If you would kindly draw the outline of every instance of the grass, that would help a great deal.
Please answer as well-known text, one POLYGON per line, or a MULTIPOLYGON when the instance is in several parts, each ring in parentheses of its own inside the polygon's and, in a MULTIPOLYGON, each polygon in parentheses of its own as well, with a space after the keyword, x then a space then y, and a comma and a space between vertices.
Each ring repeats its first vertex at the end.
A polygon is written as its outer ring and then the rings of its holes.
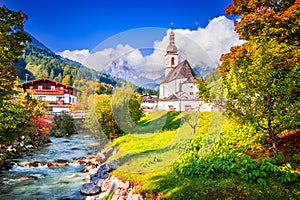
MULTIPOLYGON (((160 112, 161 118, 157 117, 157 113, 154 113, 154 117, 150 116, 150 119, 154 119, 154 123, 150 122, 147 128, 142 130, 155 130, 158 124, 160 124, 159 131, 155 131, 151 133, 145 133, 127 134, 113 141, 113 145, 119 149, 118 154, 110 158, 113 159, 117 159, 123 163, 119 170, 121 171, 133 173, 147 173, 167 166, 173 163, 186 149, 193 139, 192 128, 182 120, 188 117, 189 113, 168 112, 160 112), (176 128, 171 127, 174 123, 176 128)), ((145 123, 143 120, 143 125, 145 128, 145 123)))
POLYGON ((194 139, 204 135, 203 144, 205 150, 199 153, 204 156, 211 149, 218 140, 224 123, 224 115, 213 113, 202 113, 200 118, 196 135, 193 135, 193 130, 188 122, 192 123, 194 119, 194 113, 162 112, 154 112, 142 119, 139 126, 142 127, 140 133, 130 134, 125 135, 114 140, 110 145, 114 145, 118 150, 117 154, 109 159, 117 159, 123 163, 121 167, 113 172, 114 175, 123 180, 128 180, 136 187, 136 191, 142 194, 147 199, 246 199, 300 199, 300 186, 298 183, 290 184, 283 184, 272 178, 268 180, 268 185, 264 186, 254 183, 245 182, 238 177, 221 174, 217 176, 207 178, 201 177, 187 177, 176 173, 173 169, 172 165, 186 150, 194 139))

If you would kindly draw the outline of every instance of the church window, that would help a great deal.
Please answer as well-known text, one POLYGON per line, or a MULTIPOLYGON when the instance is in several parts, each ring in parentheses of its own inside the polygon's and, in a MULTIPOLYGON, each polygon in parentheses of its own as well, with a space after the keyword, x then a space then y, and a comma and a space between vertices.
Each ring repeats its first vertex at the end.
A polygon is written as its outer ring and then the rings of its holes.
POLYGON ((190 95, 194 95, 194 93, 192 92, 190 92, 190 95))
POLYGON ((175 64, 175 60, 173 56, 171 59, 171 65, 174 65, 175 64))

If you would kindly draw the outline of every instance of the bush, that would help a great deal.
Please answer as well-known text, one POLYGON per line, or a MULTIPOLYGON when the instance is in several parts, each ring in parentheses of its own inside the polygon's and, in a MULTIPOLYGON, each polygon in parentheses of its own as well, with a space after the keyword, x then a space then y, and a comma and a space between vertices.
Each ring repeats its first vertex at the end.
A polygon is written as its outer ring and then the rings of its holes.
MULTIPOLYGON (((298 182, 300 177, 290 164, 284 162, 284 156, 280 155, 271 158, 267 156, 258 155, 258 157, 254 158, 248 155, 249 152, 256 152, 258 147, 263 147, 263 141, 259 140, 256 131, 249 126, 245 125, 239 125, 233 122, 227 122, 219 140, 212 151, 207 156, 203 158, 199 156, 199 151, 202 147, 204 133, 198 133, 197 137, 184 155, 179 159, 173 165, 176 172, 183 175, 191 177, 197 177, 201 176, 206 177, 215 177, 219 175, 226 175, 234 177, 237 176, 242 180, 252 183, 257 183, 266 187, 268 180, 276 179, 282 183, 287 183, 298 182)), ((295 154, 294 159, 297 160, 297 154, 295 154)))
POLYGON ((51 134, 52 135, 53 135, 56 137, 62 137, 71 135, 77 133, 76 131, 76 127, 73 118, 67 114, 63 113, 61 115, 57 115, 54 117, 54 121, 55 127, 52 129, 51 134))

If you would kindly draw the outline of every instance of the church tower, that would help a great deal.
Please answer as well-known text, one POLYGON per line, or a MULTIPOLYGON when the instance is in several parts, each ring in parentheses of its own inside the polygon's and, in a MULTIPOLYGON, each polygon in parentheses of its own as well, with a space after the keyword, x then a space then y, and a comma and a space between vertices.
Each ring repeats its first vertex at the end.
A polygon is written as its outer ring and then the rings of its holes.
POLYGON ((169 45, 167 46, 165 58, 166 59, 165 66, 165 77, 167 76, 172 69, 178 65, 178 57, 177 48, 175 44, 175 35, 173 31, 173 27, 172 26, 169 36, 169 45))

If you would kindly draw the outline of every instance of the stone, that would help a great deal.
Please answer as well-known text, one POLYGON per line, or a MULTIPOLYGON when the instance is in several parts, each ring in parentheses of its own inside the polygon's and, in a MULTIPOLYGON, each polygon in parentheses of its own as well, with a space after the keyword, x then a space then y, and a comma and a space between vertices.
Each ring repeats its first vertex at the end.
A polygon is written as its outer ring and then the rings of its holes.
POLYGON ((102 152, 105 156, 107 158, 111 156, 114 150, 114 147, 112 147, 102 152))
POLYGON ((97 185, 99 185, 97 186, 101 188, 103 183, 104 183, 106 179, 97 178, 92 181, 97 185))
POLYGON ((72 163, 74 164, 78 164, 81 165, 86 164, 86 161, 82 160, 76 160, 72 163))
POLYGON ((9 170, 17 166, 17 163, 10 161, 6 162, 8 161, 2 161, 2 168, 6 170, 9 170))
POLYGON ((90 174, 96 174, 98 170, 97 168, 91 168, 89 171, 90 174))
POLYGON ((109 176, 109 172, 105 170, 102 171, 98 170, 96 174, 96 177, 103 179, 107 179, 109 176))
POLYGON ((109 171, 109 166, 106 164, 102 164, 98 169, 99 173, 101 171, 109 171))
POLYGON ((106 156, 102 153, 97 153, 96 158, 97 156, 97 161, 100 163, 102 163, 106 161, 106 156))
POLYGON ((83 179, 87 182, 90 182, 91 180, 90 176, 87 176, 83 179))
POLYGON ((80 192, 85 195, 95 195, 100 193, 101 191, 102 190, 98 187, 99 186, 92 183, 84 183, 81 188, 80 192))
POLYGON ((56 159, 54 162, 61 164, 69 163, 68 162, 68 161, 63 159, 56 159))
POLYGON ((87 173, 88 172, 96 166, 91 165, 87 165, 79 172, 83 172, 87 173))
POLYGON ((34 162, 29 162, 25 164, 25 166, 30 167, 38 167, 42 166, 42 163, 39 161, 32 161, 34 162))
POLYGON ((112 171, 117 169, 117 168, 121 166, 121 163, 115 160, 112 160, 108 162, 107 165, 109 169, 108 171, 112 171))
POLYGON ((86 157, 85 161, 88 163, 90 162, 91 163, 95 163, 93 164, 99 163, 99 161, 101 158, 95 155, 91 155, 91 156, 86 157))
POLYGON ((127 200, 143 200, 142 196, 139 194, 134 194, 130 197, 132 198, 127 198, 127 200))
POLYGON ((126 189, 127 189, 131 186, 130 185, 129 181, 126 181, 123 188, 126 189))
POLYGON ((49 168, 54 167, 62 167, 70 165, 67 163, 55 163, 47 162, 47 165, 49 168))

